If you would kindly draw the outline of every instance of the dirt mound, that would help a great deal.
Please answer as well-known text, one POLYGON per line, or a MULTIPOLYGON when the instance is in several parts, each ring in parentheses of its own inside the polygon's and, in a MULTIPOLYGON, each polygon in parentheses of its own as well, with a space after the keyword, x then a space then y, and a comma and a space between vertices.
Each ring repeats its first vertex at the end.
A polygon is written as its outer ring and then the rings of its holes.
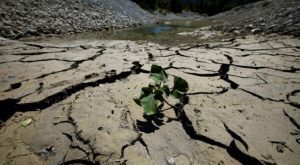
POLYGON ((214 29, 221 30, 228 32, 233 32, 237 34, 244 33, 270 33, 289 34, 297 36, 300 36, 300 0, 265 0, 260 2, 259 2, 242 6, 235 8, 230 11, 214 16, 214 18, 219 19, 224 21, 224 24, 216 26, 214 26, 214 29))
POLYGON ((64 1, 56 0, 35 1, 33 0, 0 0, 0 36, 11 38, 17 38, 34 35, 35 36, 42 34, 46 34, 77 33, 87 31, 95 31, 112 28, 121 28, 153 22, 154 20, 151 15, 142 9, 136 4, 128 0, 65 0, 64 1))

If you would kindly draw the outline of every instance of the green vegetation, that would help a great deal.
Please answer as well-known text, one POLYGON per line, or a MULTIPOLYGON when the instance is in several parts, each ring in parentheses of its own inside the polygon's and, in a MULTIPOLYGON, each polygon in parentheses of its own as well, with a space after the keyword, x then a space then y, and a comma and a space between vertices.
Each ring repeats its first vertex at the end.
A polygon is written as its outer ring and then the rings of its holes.
POLYGON ((161 11, 168 11, 176 13, 179 13, 183 11, 183 10, 187 11, 191 11, 201 13, 205 13, 209 15, 211 15, 228 10, 232 9, 233 8, 244 4, 259 1, 257 0, 132 0, 138 4, 143 8, 147 10, 154 11, 156 10, 161 11))
POLYGON ((174 77, 174 83, 173 88, 171 88, 166 84, 168 80, 168 75, 162 67, 155 64, 151 66, 151 70, 150 77, 154 80, 154 84, 149 83, 148 87, 144 87, 141 89, 141 93, 139 98, 135 98, 134 101, 140 106, 142 106, 146 115, 153 115, 159 112, 164 105, 164 102, 172 107, 174 107, 174 106, 168 103, 166 99, 170 95, 177 99, 181 99, 189 89, 189 87, 187 81, 179 77, 175 76, 174 77))

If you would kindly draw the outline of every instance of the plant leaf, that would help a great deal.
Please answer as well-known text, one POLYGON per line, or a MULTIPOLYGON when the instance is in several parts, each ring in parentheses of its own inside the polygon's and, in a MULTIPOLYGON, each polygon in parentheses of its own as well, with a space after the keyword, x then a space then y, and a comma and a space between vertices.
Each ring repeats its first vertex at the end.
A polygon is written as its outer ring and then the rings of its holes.
POLYGON ((151 73, 160 73, 161 69, 162 70, 164 69, 160 66, 155 64, 152 64, 151 69, 151 73))
POLYGON ((153 93, 153 88, 151 87, 143 87, 141 91, 140 99, 142 99, 142 98, 147 96, 153 93))
POLYGON ((148 95, 150 96, 145 97, 140 100, 141 104, 142 105, 144 109, 144 113, 147 115, 152 115, 156 113, 157 113, 157 104, 158 104, 156 100, 154 98, 155 95, 153 94, 148 95))
POLYGON ((148 86, 148 89, 149 87, 152 91, 155 87, 156 86, 150 83, 148 86))
POLYGON ((177 90, 181 92, 186 92, 190 89, 189 88, 187 81, 183 79, 180 77, 175 76, 174 79, 174 90, 177 90))
POLYGON ((156 83, 165 82, 163 83, 167 82, 168 78, 168 75, 167 74, 162 67, 155 64, 154 63, 151 67, 151 72, 150 76, 156 83))
POLYGON ((161 110, 164 105, 164 102, 160 102, 160 104, 158 106, 158 110, 161 110))
POLYGON ((135 98, 133 99, 137 105, 141 106, 141 99, 147 96, 148 96, 153 93, 154 86, 150 84, 149 83, 149 87, 144 87, 141 89, 141 93, 139 98, 135 98))
POLYGON ((136 104, 140 106, 141 106, 140 99, 139 98, 135 98, 133 99, 136 104))
POLYGON ((162 88, 163 93, 167 96, 171 95, 170 94, 170 90, 168 86, 169 85, 164 85, 162 88))
POLYGON ((171 91, 171 95, 175 98, 178 99, 182 97, 182 95, 184 94, 179 91, 175 89, 171 91))
POLYGON ((164 100, 163 95, 163 91, 160 89, 158 89, 154 91, 155 97, 154 96, 155 99, 160 101, 163 102, 164 100))

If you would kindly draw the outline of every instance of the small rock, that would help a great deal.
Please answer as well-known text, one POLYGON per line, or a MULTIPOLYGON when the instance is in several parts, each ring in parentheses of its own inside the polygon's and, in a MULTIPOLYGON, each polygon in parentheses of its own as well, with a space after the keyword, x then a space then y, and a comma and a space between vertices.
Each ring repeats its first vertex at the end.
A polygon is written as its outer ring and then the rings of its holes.
POLYGON ((19 33, 12 38, 14 39, 19 39, 25 36, 24 35, 23 33, 19 33))
POLYGON ((284 152, 284 145, 280 144, 277 144, 276 148, 277 152, 282 153, 284 152))
POLYGON ((236 27, 232 27, 227 31, 230 32, 234 32, 240 30, 236 27))
POLYGON ((258 20, 258 21, 263 22, 266 20, 262 17, 261 16, 258 20))
POLYGON ((37 30, 30 29, 26 31, 25 34, 28 34, 34 36, 40 36, 40 35, 37 30))
POLYGON ((260 26, 266 26, 266 23, 261 23, 260 26))
POLYGON ((172 156, 171 158, 167 158, 167 165, 176 165, 175 160, 172 156))
POLYGON ((269 26, 268 25, 267 29, 272 29, 278 25, 275 24, 273 24, 269 26))
POLYGON ((270 154, 266 154, 261 156, 268 160, 272 159, 272 155, 270 154))
POLYGON ((246 28, 248 30, 254 29, 254 28, 253 24, 249 24, 246 28))
POLYGON ((237 30, 236 30, 232 32, 236 34, 241 34, 241 31, 237 30))
POLYGON ((49 157, 52 156, 56 155, 56 152, 54 146, 49 146, 45 148, 38 152, 37 155, 41 156, 43 159, 48 160, 49 157))
POLYGON ((262 31, 258 28, 254 28, 256 29, 252 29, 251 32, 251 33, 256 34, 262 31))

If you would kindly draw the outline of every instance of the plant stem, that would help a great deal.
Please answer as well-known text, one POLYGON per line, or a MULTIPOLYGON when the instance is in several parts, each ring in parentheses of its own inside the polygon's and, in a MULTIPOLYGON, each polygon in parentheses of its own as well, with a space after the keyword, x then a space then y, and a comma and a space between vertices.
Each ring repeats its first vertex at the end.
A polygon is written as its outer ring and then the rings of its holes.
POLYGON ((172 109, 172 107, 168 107, 170 108, 166 108, 160 111, 162 112, 172 109))
POLYGON ((164 98, 163 99, 166 104, 167 104, 176 111, 177 109, 178 113, 178 114, 175 115, 179 118, 180 118, 181 114, 184 110, 183 108, 178 107, 171 104, 164 98))
POLYGON ((171 104, 164 98, 163 97, 163 101, 171 107, 173 108, 177 108, 177 107, 171 104))

